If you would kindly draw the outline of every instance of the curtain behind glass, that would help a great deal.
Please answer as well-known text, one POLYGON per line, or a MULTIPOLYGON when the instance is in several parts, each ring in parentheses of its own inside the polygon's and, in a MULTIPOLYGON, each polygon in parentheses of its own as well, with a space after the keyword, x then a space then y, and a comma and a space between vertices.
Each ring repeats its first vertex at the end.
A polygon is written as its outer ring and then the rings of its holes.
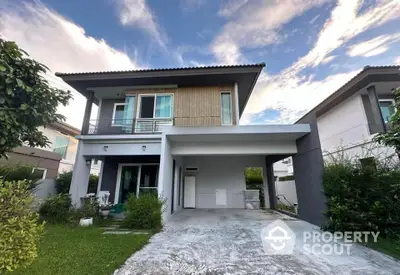
POLYGON ((122 131, 126 133, 132 133, 133 122, 134 114, 135 100, 135 96, 131 95, 127 95, 125 99, 125 106, 123 116, 122 127, 122 131))
POLYGON ((158 118, 168 118, 172 117, 172 96, 170 95, 157 95, 156 100, 156 108, 155 117, 158 118))
POLYGON ((232 118, 231 99, 231 94, 229 93, 222 93, 221 96, 222 119, 222 124, 224 125, 228 125, 232 124, 232 118))

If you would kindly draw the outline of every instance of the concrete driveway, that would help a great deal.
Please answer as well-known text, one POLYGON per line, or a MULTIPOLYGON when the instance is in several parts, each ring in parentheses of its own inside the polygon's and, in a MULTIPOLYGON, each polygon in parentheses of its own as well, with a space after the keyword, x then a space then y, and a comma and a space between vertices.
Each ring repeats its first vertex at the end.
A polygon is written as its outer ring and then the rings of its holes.
POLYGON ((263 249, 260 230, 278 218, 282 220, 296 233, 296 240, 300 239, 304 231, 319 231, 316 227, 304 221, 296 220, 272 211, 232 210, 197 210, 184 210, 175 214, 167 224, 162 232, 152 237, 149 244, 140 251, 131 256, 121 268, 113 273, 118 275, 133 274, 361 274, 365 275, 372 274, 400 274, 400 262, 380 253, 358 245, 352 245, 349 255, 317 255, 306 253, 301 241, 297 241, 292 255, 276 256, 266 255, 263 249))

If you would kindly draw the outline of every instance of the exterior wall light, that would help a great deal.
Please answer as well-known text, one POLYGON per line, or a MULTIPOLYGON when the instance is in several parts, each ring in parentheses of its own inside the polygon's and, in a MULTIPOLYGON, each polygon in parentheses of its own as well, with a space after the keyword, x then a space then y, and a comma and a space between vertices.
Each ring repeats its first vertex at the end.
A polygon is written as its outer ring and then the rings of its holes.
POLYGON ((87 167, 88 166, 91 165, 91 159, 87 159, 86 162, 87 167))
POLYGON ((103 147, 103 150, 106 151, 108 150, 108 146, 107 145, 103 147))
POLYGON ((148 146, 144 145, 143 144, 142 149, 143 152, 146 151, 147 147, 148 146))

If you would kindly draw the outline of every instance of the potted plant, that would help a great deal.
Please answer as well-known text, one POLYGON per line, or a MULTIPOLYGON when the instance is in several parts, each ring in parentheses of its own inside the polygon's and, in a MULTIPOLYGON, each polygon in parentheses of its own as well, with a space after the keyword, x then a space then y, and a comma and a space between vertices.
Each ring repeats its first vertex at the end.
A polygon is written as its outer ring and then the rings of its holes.
POLYGON ((104 218, 107 218, 113 205, 111 204, 104 204, 100 206, 100 210, 101 214, 104 218))

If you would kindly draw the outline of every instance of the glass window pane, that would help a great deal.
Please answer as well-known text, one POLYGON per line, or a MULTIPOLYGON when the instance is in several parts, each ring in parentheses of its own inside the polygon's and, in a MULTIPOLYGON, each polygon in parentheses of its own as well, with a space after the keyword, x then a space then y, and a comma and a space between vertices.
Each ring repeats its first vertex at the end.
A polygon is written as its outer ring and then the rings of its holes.
POLYGON ((115 108, 113 120, 113 124, 116 125, 121 125, 123 121, 124 115, 125 105, 116 105, 115 108))
POLYGON ((382 114, 383 117, 385 122, 388 122, 390 118, 394 113, 395 111, 393 106, 391 105, 394 104, 390 101, 380 101, 379 103, 382 114))
POLYGON ((143 96, 142 98, 141 96, 140 113, 140 118, 153 118, 154 104, 154 96, 143 96))
POLYGON ((141 187, 146 187, 144 188, 154 187, 152 188, 157 187, 158 183, 158 169, 159 169, 158 165, 144 165, 141 167, 140 186, 141 187))
POLYGON ((172 96, 170 95, 157 95, 156 100, 156 110, 155 117, 158 118, 171 118, 172 116, 172 96))
POLYGON ((57 136, 55 142, 53 150, 53 152, 59 153, 64 160, 66 158, 67 150, 68 150, 69 138, 64 136, 57 136))
POLYGON ((222 124, 227 125, 232 124, 232 113, 231 98, 231 94, 229 93, 222 93, 221 96, 222 119, 222 124))

